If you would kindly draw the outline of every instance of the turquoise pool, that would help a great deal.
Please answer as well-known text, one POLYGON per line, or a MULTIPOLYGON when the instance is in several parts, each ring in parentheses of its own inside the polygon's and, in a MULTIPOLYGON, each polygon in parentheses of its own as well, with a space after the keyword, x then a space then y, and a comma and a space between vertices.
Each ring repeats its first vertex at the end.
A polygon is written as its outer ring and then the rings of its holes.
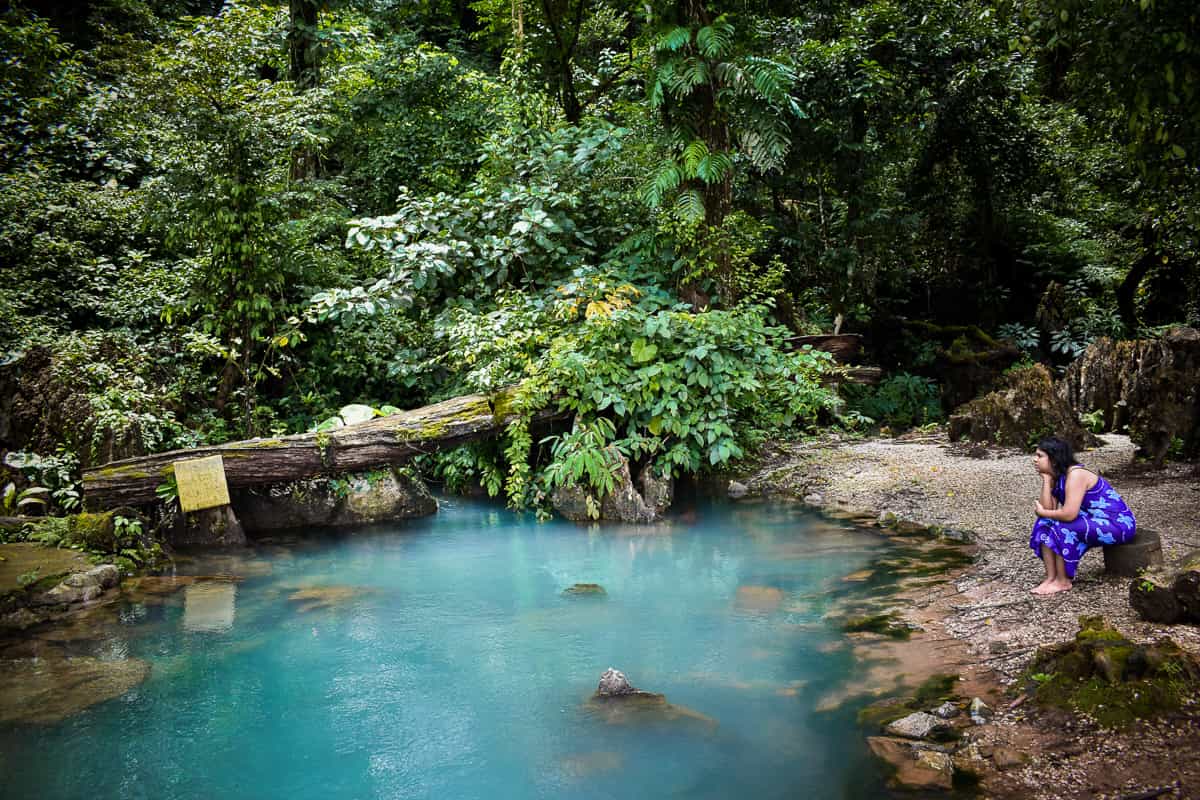
POLYGON ((856 586, 841 579, 884 554, 887 544, 877 536, 786 506, 719 506, 690 508, 659 528, 579 527, 563 522, 543 523, 471 500, 448 499, 434 518, 336 536, 313 535, 257 548, 243 556, 196 559, 181 571, 240 576, 240 581, 202 581, 160 598, 125 605, 100 638, 54 644, 64 652, 149 661, 150 676, 132 691, 55 723, 0 725, 3 797, 56 798, 422 798, 449 800, 512 798, 867 798, 887 794, 854 720, 855 704, 818 713, 818 700, 854 677, 856 666, 825 614, 856 586), (696 713, 616 719, 586 704, 601 672, 612 665, 636 684, 696 713), (563 595, 575 583, 600 583, 604 597, 563 595))

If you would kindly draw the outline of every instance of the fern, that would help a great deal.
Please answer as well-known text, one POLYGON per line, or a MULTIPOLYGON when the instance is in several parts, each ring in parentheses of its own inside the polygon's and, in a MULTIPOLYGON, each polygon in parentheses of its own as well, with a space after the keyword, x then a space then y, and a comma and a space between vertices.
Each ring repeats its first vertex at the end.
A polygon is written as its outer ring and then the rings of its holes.
POLYGON ((657 49, 661 52, 673 52, 681 50, 686 47, 691 43, 691 31, 688 27, 680 26, 669 31, 660 38, 657 44, 657 49))
POLYGON ((693 188, 680 193, 677 197, 675 203, 676 214, 685 225, 692 226, 698 225, 704 220, 706 211, 703 200, 699 192, 693 188))
POLYGON ((723 14, 709 26, 704 27, 699 30, 696 37, 697 45, 703 57, 716 60, 727 57, 732 49, 734 29, 723 14))

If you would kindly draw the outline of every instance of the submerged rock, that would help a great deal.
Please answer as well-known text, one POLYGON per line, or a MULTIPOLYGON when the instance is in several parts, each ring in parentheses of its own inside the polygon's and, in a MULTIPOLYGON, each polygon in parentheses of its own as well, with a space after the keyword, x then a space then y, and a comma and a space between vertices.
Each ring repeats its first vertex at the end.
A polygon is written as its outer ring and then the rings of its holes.
POLYGON ((297 604, 297 611, 303 613, 326 608, 331 608, 345 603, 370 591, 361 587, 345 586, 301 587, 288 596, 289 601, 297 604))
POLYGON ((150 668, 147 662, 136 659, 104 660, 88 657, 69 658, 53 656, 30 659, 0 660, 0 722, 53 723, 98 703, 120 696, 141 683, 147 677, 150 668))
POLYGON ((606 591, 601 585, 594 583, 576 583, 564 590, 562 595, 569 596, 606 596, 606 591))
POLYGON ((783 591, 775 587, 753 586, 739 586, 737 589, 735 602, 738 608, 759 611, 773 611, 781 605, 784 597, 783 591))

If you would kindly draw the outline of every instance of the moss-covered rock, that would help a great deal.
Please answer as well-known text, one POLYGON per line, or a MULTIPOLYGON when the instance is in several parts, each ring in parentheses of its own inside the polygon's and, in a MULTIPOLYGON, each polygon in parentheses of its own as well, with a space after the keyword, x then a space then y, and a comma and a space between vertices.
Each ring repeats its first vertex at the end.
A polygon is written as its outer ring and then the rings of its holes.
POLYGON ((1153 717, 1179 709, 1184 702, 1200 694, 1200 661, 1167 638, 1151 644, 1136 644, 1110 626, 1100 617, 1085 616, 1080 618, 1080 629, 1073 641, 1040 648, 1023 677, 1027 690, 1038 703, 1088 714, 1104 726, 1123 726, 1140 719, 1153 717))
POLYGON ((968 439, 1015 447, 1030 447, 1043 437, 1054 434, 1067 439, 1078 449, 1094 445, 1098 440, 1083 428, 1070 404, 1056 393, 1052 377, 1044 365, 1035 364, 1028 367, 1012 370, 1004 376, 997 390, 962 406, 950 416, 948 432, 951 441, 968 439))
POLYGON ((1127 427, 1131 438, 1139 447, 1139 456, 1161 463, 1175 444, 1184 458, 1200 455, 1200 330, 1182 327, 1169 330, 1161 338, 1121 341, 1099 338, 1068 369, 1058 387, 1058 395, 1080 413, 1101 412, 1106 430, 1121 430, 1127 427))

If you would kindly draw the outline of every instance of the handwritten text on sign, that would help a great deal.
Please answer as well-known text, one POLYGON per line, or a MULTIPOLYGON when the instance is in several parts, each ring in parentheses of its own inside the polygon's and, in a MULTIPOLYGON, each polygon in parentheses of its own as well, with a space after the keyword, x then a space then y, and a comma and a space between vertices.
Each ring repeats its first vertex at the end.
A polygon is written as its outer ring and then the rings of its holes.
POLYGON ((181 508, 185 513, 229 504, 230 500, 221 455, 215 455, 203 458, 184 460, 174 462, 174 468, 181 508))

